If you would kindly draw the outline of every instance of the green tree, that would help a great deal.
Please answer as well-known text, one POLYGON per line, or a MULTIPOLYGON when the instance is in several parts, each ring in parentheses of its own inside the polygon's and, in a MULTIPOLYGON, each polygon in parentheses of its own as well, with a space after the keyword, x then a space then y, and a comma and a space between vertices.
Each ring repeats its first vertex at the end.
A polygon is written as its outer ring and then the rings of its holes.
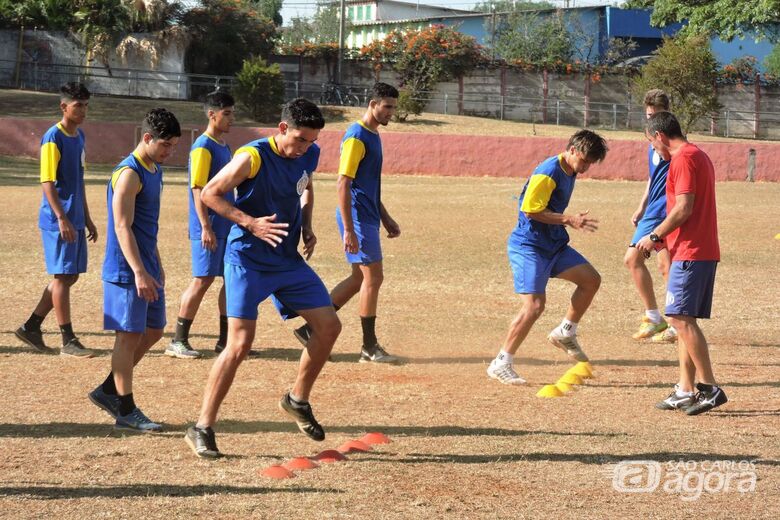
POLYGON ((558 14, 551 16, 540 16, 534 13, 518 12, 509 15, 506 21, 499 26, 496 38, 495 48, 498 55, 508 61, 529 64, 539 67, 554 68, 558 64, 571 61, 575 51, 575 42, 573 33, 568 29, 562 15, 558 14))
POLYGON ((646 91, 656 88, 664 89, 670 96, 673 110, 680 121, 683 131, 687 133, 697 121, 704 117, 709 116, 721 108, 714 87, 718 77, 718 64, 710 47, 709 38, 703 35, 687 37, 666 38, 653 57, 642 69, 641 75, 634 80, 633 89, 637 98, 641 99, 646 91))
POLYGON ((773 75, 771 76, 780 77, 780 45, 775 45, 769 55, 765 58, 764 63, 765 68, 767 73, 773 75))
POLYGON ((273 22, 276 27, 281 27, 283 23, 283 19, 281 15, 282 0, 244 0, 249 7, 257 11, 257 13, 273 22))
POLYGON ((34 27, 51 30, 69 30, 74 23, 74 12, 71 1, 67 0, 0 0, 0 26, 16 28, 22 26, 30 28, 34 27))
POLYGON ((727 41, 745 36, 746 32, 751 32, 759 38, 767 38, 773 41, 780 39, 780 0, 698 0, 694 1, 684 0, 630 0, 623 5, 627 8, 653 8, 652 25, 663 26, 678 22, 687 22, 684 31, 689 34, 699 34, 716 35, 727 41))
POLYGON ((207 74, 234 75, 240 70, 244 61, 252 55, 267 58, 274 48, 278 36, 273 22, 246 6, 231 0, 201 0, 201 6, 189 10, 181 19, 190 36, 191 41, 185 61, 188 72, 207 74))
POLYGON ((282 104, 284 100, 284 88, 283 77, 278 64, 269 65, 262 57, 250 57, 244 61, 241 69, 236 76, 237 83, 234 93, 239 103, 246 107, 256 120, 265 122, 276 121, 282 104))
POLYGON ((498 0, 492 1, 488 0, 483 2, 477 2, 472 10, 485 13, 496 12, 527 11, 530 10, 555 9, 555 5, 550 2, 544 1, 526 1, 498 0))

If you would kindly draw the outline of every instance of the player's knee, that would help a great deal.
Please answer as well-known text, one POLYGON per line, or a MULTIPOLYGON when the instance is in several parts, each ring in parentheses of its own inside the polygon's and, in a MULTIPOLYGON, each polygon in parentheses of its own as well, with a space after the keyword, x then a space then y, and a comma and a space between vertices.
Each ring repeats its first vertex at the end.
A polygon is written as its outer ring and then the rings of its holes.
POLYGON ((545 309, 545 301, 542 299, 533 299, 525 305, 524 311, 520 317, 519 315, 516 321, 520 322, 524 319, 531 319, 535 322, 542 315, 545 309))
POLYGON ((211 276, 204 277, 197 277, 193 278, 193 287, 199 292, 204 292, 211 286, 213 282, 215 277, 211 276))
POLYGON ((62 283, 67 286, 71 286, 76 283, 79 277, 79 274, 59 274, 54 277, 62 283))
POLYGON ((332 317, 324 321, 314 332, 320 336, 324 343, 330 344, 334 343, 340 334, 342 329, 342 325, 340 320, 334 312, 332 317))
POLYGON ((366 285, 371 288, 376 290, 380 288, 384 280, 384 276, 381 271, 377 273, 373 273, 369 278, 365 280, 366 285))
POLYGON ((162 338, 163 334, 163 329, 147 329, 144 334, 144 341, 147 345, 151 346, 155 344, 162 338))

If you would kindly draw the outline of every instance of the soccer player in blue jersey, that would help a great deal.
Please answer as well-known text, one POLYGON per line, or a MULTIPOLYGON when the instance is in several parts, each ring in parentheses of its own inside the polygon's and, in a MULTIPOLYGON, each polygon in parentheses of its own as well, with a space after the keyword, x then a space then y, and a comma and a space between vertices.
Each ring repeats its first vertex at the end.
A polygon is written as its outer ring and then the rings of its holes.
MULTIPOLYGON (((225 244, 232 222, 218 215, 201 201, 200 195, 203 188, 231 159, 231 150, 223 140, 223 135, 229 132, 234 119, 234 98, 226 92, 216 91, 207 95, 205 103, 206 114, 209 120, 207 130, 196 139, 191 148, 189 162, 189 238, 191 242, 192 280, 182 296, 173 340, 165 351, 166 355, 177 358, 192 359, 201 357, 201 353, 193 349, 189 343, 189 331, 203 298, 217 276, 223 276, 225 244)), ((225 303, 225 288, 223 284, 218 297, 218 303, 220 316, 219 335, 215 348, 216 352, 221 352, 226 344, 227 322, 225 303)), ((231 203, 235 202, 232 191, 225 194, 225 199, 231 203)))
MULTIPOLYGON (((359 362, 396 363, 398 358, 388 353, 378 342, 375 330, 379 290, 383 281, 383 260, 380 239, 380 222, 385 228, 389 238, 398 237, 401 232, 400 227, 390 215, 381 200, 381 175, 383 156, 378 128, 389 123, 397 107, 398 92, 396 88, 385 83, 375 83, 368 107, 361 120, 352 124, 347 130, 342 140, 339 173, 337 184, 339 206, 336 213, 336 218, 343 244, 347 262, 351 265, 351 273, 330 292, 335 309, 343 307, 353 296, 359 293, 359 311, 363 335, 359 362)), ((296 337, 305 346, 311 334, 309 324, 295 330, 296 337)))
POLYGON ((580 130, 571 137, 563 153, 549 158, 538 166, 526 182, 519 199, 519 212, 518 223, 508 239, 508 254, 514 278, 515 291, 521 295, 522 308, 511 324, 503 346, 487 370, 489 376, 505 384, 518 385, 526 382, 513 368, 514 355, 545 307, 546 298, 545 293, 549 278, 554 277, 574 283, 576 287, 564 320, 548 336, 548 341, 578 361, 589 361, 575 337, 578 323, 590 305, 601 284, 600 275, 584 257, 569 245, 569 236, 565 227, 592 232, 598 228, 598 221, 590 216, 588 211, 572 214, 564 213, 569 203, 577 176, 587 171, 591 164, 602 161, 609 150, 603 138, 590 130, 580 130))
POLYGON ((319 108, 310 101, 299 98, 284 105, 277 133, 273 136, 253 141, 237 150, 232 160, 203 189, 201 199, 212 210, 236 224, 230 229, 225 260, 225 277, 228 323, 227 345, 211 368, 199 418, 195 426, 187 429, 185 439, 198 457, 220 457, 213 429, 221 403, 229 390, 238 367, 250 349, 255 335, 258 305, 270 296, 284 318, 300 314, 312 327, 312 336, 301 356, 297 377, 292 389, 282 397, 279 406, 296 421, 300 430, 314 440, 323 441, 326 434, 315 418, 309 400, 311 390, 341 330, 341 326, 325 286, 298 251, 299 241, 303 240, 303 253, 307 259, 311 257, 317 240, 312 228, 313 194, 312 176, 318 165, 320 150, 315 143, 325 122, 319 108), (224 195, 236 189, 235 205, 225 200, 224 195))
POLYGON ((85 120, 90 96, 88 89, 80 83, 71 82, 60 88, 60 108, 62 112, 62 119, 45 133, 41 141, 40 178, 43 194, 39 215, 39 227, 41 232, 47 273, 55 277, 45 289, 35 309, 27 321, 15 331, 15 335, 26 344, 41 352, 54 354, 56 350, 46 346, 42 338, 41 323, 53 308, 62 336, 61 355, 88 358, 94 353, 83 346, 73 332, 70 309, 70 288, 87 269, 87 241, 97 242, 98 232, 90 216, 84 186, 85 152, 85 135, 79 127, 85 120))
MULTIPOLYGON (((666 184, 671 156, 666 149, 662 149, 663 156, 651 146, 648 150, 650 174, 646 189, 638 207, 630 219, 636 229, 624 258, 624 262, 630 272, 646 311, 638 330, 632 337, 638 340, 649 338, 656 342, 675 342, 677 337, 676 330, 663 319, 657 305, 652 278, 645 264, 645 256, 635 246, 640 239, 646 236, 662 222, 666 216, 666 184)), ((658 89, 654 89, 647 92, 644 99, 644 107, 648 118, 658 112, 668 112, 670 107, 668 94, 658 89)), ((670 265, 670 255, 664 243, 658 243, 656 248, 658 268, 665 280, 668 276, 670 265)))
POLYGON ((173 151, 181 135, 180 126, 174 114, 163 108, 156 108, 147 113, 142 124, 142 137, 134 151, 115 168, 107 186, 108 219, 106 249, 102 275, 104 294, 104 329, 116 332, 110 372, 105 381, 87 395, 93 403, 107 412, 116 420, 115 428, 149 432, 161 431, 163 426, 152 421, 135 405, 133 391, 133 368, 161 337, 166 323, 164 286, 165 276, 157 245, 160 207, 163 184, 163 172, 161 166, 173 151))

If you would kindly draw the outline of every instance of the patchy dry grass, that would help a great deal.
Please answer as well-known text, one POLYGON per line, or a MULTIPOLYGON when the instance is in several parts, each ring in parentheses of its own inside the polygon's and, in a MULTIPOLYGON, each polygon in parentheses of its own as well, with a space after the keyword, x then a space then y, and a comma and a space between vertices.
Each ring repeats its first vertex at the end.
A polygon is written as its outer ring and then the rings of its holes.
MULTIPOLYGON (((593 360, 597 377, 569 398, 543 400, 534 396, 537 388, 560 377, 571 364, 544 341, 544 334, 561 319, 571 288, 560 280, 550 283, 547 311, 520 351, 519 370, 529 381, 528 387, 508 388, 488 379, 484 372, 518 306, 505 255, 505 240, 515 220, 520 179, 387 177, 383 185, 384 202, 404 229, 399 240, 385 240, 386 270, 378 322, 379 336, 389 350, 409 360, 400 368, 356 364, 361 330, 353 302, 340 313, 345 328, 313 394, 315 408, 329 435, 323 444, 310 443, 276 408, 276 401, 294 378, 300 346, 291 334, 294 323, 281 323, 270 305, 262 304, 256 344, 264 356, 243 364, 217 424, 220 448, 230 456, 213 463, 196 459, 181 439, 185 426, 195 419, 212 357, 196 362, 163 357, 164 339, 138 367, 135 394, 144 410, 168 427, 163 436, 114 436, 108 416, 89 403, 85 394, 106 376, 112 337, 102 330, 100 269, 104 245, 106 170, 93 172, 87 192, 102 238, 90 251, 90 268, 73 289, 73 322, 84 343, 102 354, 88 361, 38 355, 21 346, 11 333, 29 314, 47 280, 36 224, 40 195, 34 162, 4 160, 0 165, 0 237, 0 283, 5 304, 0 311, 0 468, 0 516, 11 518, 207 518, 403 518, 671 518, 778 518, 780 486, 780 347, 775 330, 780 319, 776 209, 780 184, 718 184, 718 200, 723 257, 716 286, 713 319, 704 323, 718 376, 732 401, 721 409, 696 418, 654 410, 653 403, 667 394, 677 375, 675 348, 634 342, 629 338, 640 315, 640 305, 621 260, 631 232, 629 218, 643 187, 641 183, 584 181, 577 185, 571 209, 589 208, 603 225, 595 235, 573 233, 573 242, 603 274, 603 287, 581 327, 582 341, 593 360), (755 493, 707 493, 692 502, 663 492, 630 494, 613 491, 610 466, 625 459, 716 461, 754 460, 759 479, 755 493), (262 478, 258 472, 271 464, 337 446, 368 431, 383 431, 393 443, 281 482, 262 478)), ((180 294, 189 280, 189 246, 186 239, 186 191, 183 172, 170 171, 164 194, 160 246, 167 273, 168 320, 174 321, 180 294)), ((315 223, 320 242, 312 264, 330 287, 347 274, 334 222, 335 178, 318 175, 315 223)), ((208 294, 193 328, 193 345, 209 352, 217 336, 215 289, 208 294)), ((53 316, 44 323, 49 344, 58 344, 53 316)))

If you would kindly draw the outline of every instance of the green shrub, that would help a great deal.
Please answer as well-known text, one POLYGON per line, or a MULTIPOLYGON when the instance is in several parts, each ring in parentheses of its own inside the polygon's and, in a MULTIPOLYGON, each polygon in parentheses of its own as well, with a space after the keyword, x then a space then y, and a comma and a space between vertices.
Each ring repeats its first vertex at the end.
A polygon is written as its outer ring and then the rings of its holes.
POLYGON ((282 104, 284 103, 284 88, 283 77, 278 64, 268 65, 264 59, 259 57, 253 57, 244 60, 242 68, 236 76, 237 84, 234 91, 237 101, 245 107, 256 120, 267 122, 278 120, 282 104))
POLYGON ((426 103, 424 99, 420 99, 423 93, 416 93, 411 91, 407 88, 400 88, 395 116, 394 116, 397 122, 405 122, 410 115, 421 115, 426 103))

